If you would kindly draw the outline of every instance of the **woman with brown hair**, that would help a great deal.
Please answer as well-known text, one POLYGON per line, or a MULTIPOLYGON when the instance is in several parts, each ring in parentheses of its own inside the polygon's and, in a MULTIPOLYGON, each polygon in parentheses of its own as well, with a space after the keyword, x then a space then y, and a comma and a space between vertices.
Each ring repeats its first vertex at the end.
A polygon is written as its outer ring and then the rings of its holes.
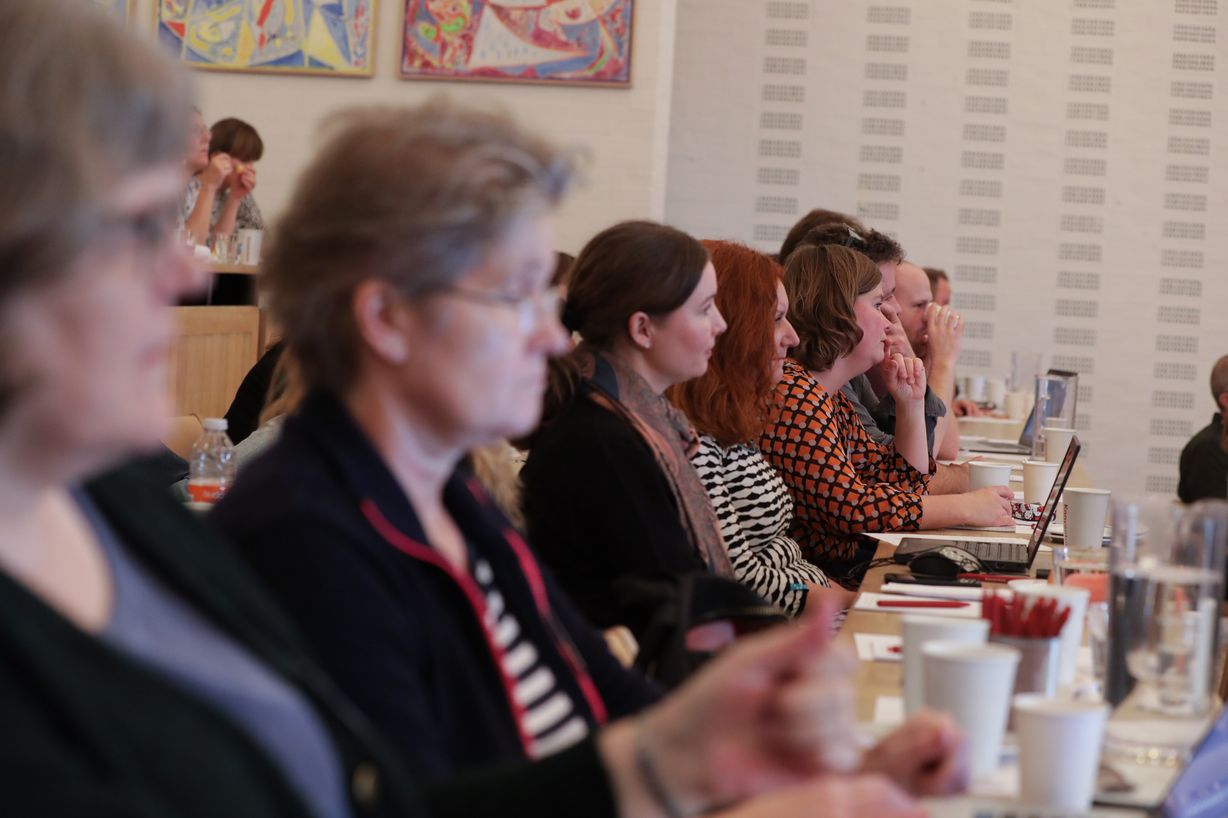
POLYGON ((849 570, 871 558, 874 549, 860 537, 861 533, 938 528, 963 524, 984 526, 1009 524, 1011 492, 1003 487, 986 488, 965 494, 929 496, 928 481, 934 465, 928 454, 924 416, 925 372, 921 360, 893 353, 890 366, 881 368, 887 389, 898 405, 894 445, 876 444, 858 420, 854 406, 839 390, 850 379, 883 362, 888 357, 890 320, 882 313, 882 273, 868 257, 840 245, 803 246, 793 253, 785 268, 784 286, 789 298, 789 318, 800 338, 776 391, 773 419, 761 438, 761 448, 789 486, 798 509, 792 531, 807 557, 843 583, 857 584, 849 570))
POLYGON ((212 216, 212 233, 214 237, 228 236, 237 230, 247 229, 264 230, 265 222, 252 194, 256 185, 256 162, 262 158, 264 151, 263 141, 254 127, 242 120, 235 118, 224 118, 210 128, 209 156, 211 160, 220 154, 231 159, 231 171, 214 201, 212 216))
POLYGON ((688 420, 663 397, 669 386, 703 375, 725 322, 716 304, 716 273, 701 243, 679 230, 651 222, 625 222, 602 231, 582 249, 572 270, 563 322, 584 341, 554 366, 545 415, 522 473, 525 517, 534 546, 590 621, 604 628, 622 624, 641 634, 658 606, 643 589, 670 583, 687 574, 710 572, 733 576, 718 520, 688 457, 699 442, 688 420))
POLYGON ((716 304, 729 323, 726 331, 718 339, 706 374, 671 388, 667 395, 689 418, 699 433, 700 445, 691 458, 716 510, 735 576, 763 597, 794 616, 800 613, 812 588, 830 586, 821 570, 806 561, 789 533, 794 504, 783 481, 759 451, 757 441, 769 422, 772 396, 790 348, 799 341, 787 317, 788 302, 781 279, 784 271, 770 258, 739 243, 706 240, 719 283, 716 304))

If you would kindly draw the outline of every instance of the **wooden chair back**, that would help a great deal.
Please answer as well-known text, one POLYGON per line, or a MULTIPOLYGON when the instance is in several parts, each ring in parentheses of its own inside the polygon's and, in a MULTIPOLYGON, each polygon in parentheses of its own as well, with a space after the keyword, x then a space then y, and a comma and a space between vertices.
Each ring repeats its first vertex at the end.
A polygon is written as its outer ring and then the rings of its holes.
POLYGON ((179 329, 171 351, 170 386, 176 412, 181 415, 195 415, 199 417, 223 417, 242 379, 256 362, 261 348, 261 316, 258 308, 250 306, 201 306, 173 308, 179 329))

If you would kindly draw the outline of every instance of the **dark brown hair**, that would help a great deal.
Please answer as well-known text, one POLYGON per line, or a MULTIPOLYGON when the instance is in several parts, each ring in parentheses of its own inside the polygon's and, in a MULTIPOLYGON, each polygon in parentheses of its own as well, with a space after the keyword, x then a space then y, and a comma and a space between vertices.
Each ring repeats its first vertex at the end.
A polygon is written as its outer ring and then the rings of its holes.
POLYGON ((263 157, 264 143, 255 128, 246 122, 236 118, 225 118, 214 124, 210 130, 210 141, 208 151, 210 157, 218 153, 224 153, 241 162, 256 162, 263 157))
POLYGON ((504 115, 468 109, 437 100, 419 106, 355 110, 333 119, 341 126, 318 152, 301 177, 274 234, 261 274, 274 322, 281 327, 306 389, 321 386, 340 392, 348 387, 355 375, 360 339, 350 303, 359 284, 372 278, 390 282, 406 299, 421 299, 448 288, 484 260, 514 220, 552 208, 565 192, 573 173, 572 157, 519 127, 504 115))
POLYGON ((943 280, 950 281, 947 273, 942 269, 930 267, 924 267, 923 269, 929 281, 932 289, 936 286, 938 282, 943 280))
MULTIPOLYGON (((626 221, 601 231, 588 242, 577 257, 570 274, 563 322, 569 330, 579 333, 585 342, 600 351, 610 351, 618 343, 628 338, 629 318, 639 311, 654 317, 665 316, 682 306, 695 290, 709 261, 708 253, 700 242, 681 230, 650 221, 626 221)), ((551 363, 550 385, 546 396, 543 425, 547 424, 574 399, 578 376, 570 355, 551 363)))
POLYGON ((795 249, 801 245, 806 235, 816 228, 826 225, 840 225, 854 228, 858 233, 867 230, 858 220, 851 216, 831 210, 817 208, 810 211, 795 223, 788 233, 777 256, 777 260, 783 265, 795 249))
POLYGON ((840 357, 850 354, 861 340, 862 332, 856 319, 855 304, 857 298, 871 291, 882 282, 881 271, 863 254, 839 245, 803 246, 791 256, 784 273, 785 288, 790 301, 789 319, 800 338, 792 356, 808 369, 821 372, 830 369, 840 357))
POLYGON ((769 414, 774 383, 770 367, 775 353, 775 312, 777 304, 777 285, 783 274, 781 267, 770 257, 741 244, 728 241, 704 241, 716 272, 718 287, 716 305, 727 322, 727 330, 717 338, 710 363, 704 375, 673 387, 667 393, 670 400, 684 412, 700 433, 708 435, 724 448, 757 439, 765 427, 769 414))
POLYGON ((847 247, 866 256, 877 265, 888 262, 900 263, 906 257, 901 245, 889 236, 876 230, 868 228, 857 229, 849 225, 828 224, 813 229, 804 236, 802 245, 816 246, 835 245, 847 247))

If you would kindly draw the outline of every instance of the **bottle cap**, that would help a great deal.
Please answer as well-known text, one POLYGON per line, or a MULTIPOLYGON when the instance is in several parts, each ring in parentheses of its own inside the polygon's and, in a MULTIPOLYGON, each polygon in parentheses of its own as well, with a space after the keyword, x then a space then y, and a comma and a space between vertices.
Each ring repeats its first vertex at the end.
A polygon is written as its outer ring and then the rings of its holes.
POLYGON ((201 422, 204 430, 213 432, 220 431, 228 431, 228 421, 224 418, 204 418, 201 422))

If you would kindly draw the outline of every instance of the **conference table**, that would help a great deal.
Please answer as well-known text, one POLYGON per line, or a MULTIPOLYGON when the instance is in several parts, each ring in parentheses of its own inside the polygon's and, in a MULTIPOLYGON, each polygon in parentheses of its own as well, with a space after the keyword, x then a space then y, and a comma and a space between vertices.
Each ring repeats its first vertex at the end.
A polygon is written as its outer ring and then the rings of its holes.
MULTIPOLYGON (((858 662, 856 679, 856 715, 859 723, 870 726, 876 732, 884 732, 890 727, 883 722, 884 713, 890 709, 881 706, 901 697, 902 687, 902 667, 900 662, 862 660, 858 662)), ((858 609, 854 607, 849 612, 841 630, 841 638, 853 642, 853 634, 901 635, 901 614, 858 609)), ((926 804, 933 818, 955 818, 959 816, 972 817, 989 804, 1009 809, 1012 801, 1001 796, 977 794, 955 798, 929 799, 926 804)), ((907 566, 894 564, 870 568, 858 593, 872 593, 880 590, 886 573, 908 573, 907 566)), ((880 541, 874 559, 886 559, 893 555, 899 535, 870 535, 880 541)), ((1096 807, 1092 814, 1108 818, 1145 815, 1143 810, 1108 807, 1096 807)), ((1076 463, 1068 483, 1071 487, 1089 487, 1093 485, 1081 464, 1076 463)), ((977 536, 974 531, 947 529, 916 532, 923 535, 962 537, 977 536)), ((1051 568, 1051 552, 1043 547, 1032 567, 1032 571, 1051 568)), ((994 532, 986 537, 1013 537, 1025 542, 1028 536, 1022 533, 1010 534, 994 532)), ((1018 460, 1005 456, 980 455, 984 459, 1018 460)), ((984 588, 1005 588, 1003 584, 985 583, 984 588)), ((961 453, 961 461, 972 455, 961 453)), ((1032 814, 1025 809, 1020 814, 1024 816, 1032 814)))

